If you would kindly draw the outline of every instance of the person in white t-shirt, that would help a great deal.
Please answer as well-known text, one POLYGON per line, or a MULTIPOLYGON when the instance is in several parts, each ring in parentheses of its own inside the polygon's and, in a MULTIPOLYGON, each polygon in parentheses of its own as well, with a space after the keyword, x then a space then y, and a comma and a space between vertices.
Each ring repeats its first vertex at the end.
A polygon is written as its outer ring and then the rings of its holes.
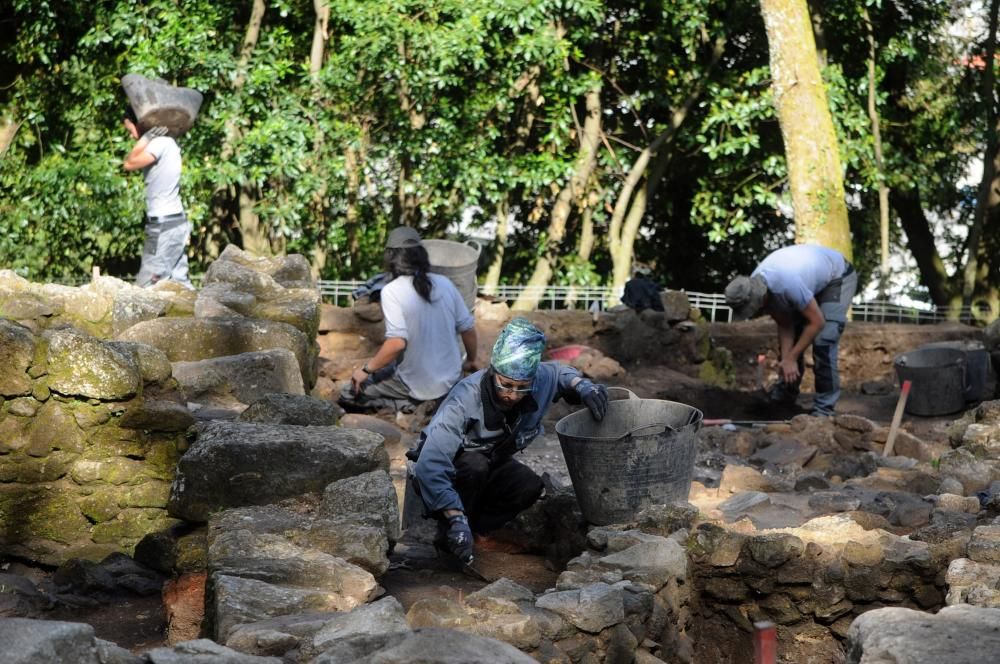
POLYGON ((739 276, 732 280, 725 290, 726 303, 733 308, 733 320, 745 320, 766 312, 776 322, 780 350, 779 381, 770 392, 772 400, 794 403, 798 395, 804 367, 804 351, 812 345, 814 362, 815 392, 812 414, 825 417, 832 416, 840 394, 838 363, 838 348, 858 282, 857 273, 843 255, 836 250, 817 245, 801 244, 781 248, 768 255, 749 276, 739 276))
POLYGON ((417 230, 402 225, 389 234, 385 251, 385 267, 392 280, 381 289, 380 299, 385 325, 385 340, 375 355, 354 371, 349 382, 343 386, 338 402, 348 411, 374 410, 389 407, 407 412, 420 403, 441 399, 463 377, 463 371, 476 371, 477 339, 474 320, 456 287, 447 277, 430 273, 429 257, 417 230), (464 365, 456 333, 460 336, 467 356, 464 365))
POLYGON ((141 264, 135 283, 144 288, 165 280, 175 281, 189 288, 193 288, 188 275, 188 263, 186 248, 190 240, 192 227, 186 216, 179 194, 182 162, 180 149, 175 140, 169 136, 167 128, 160 126, 151 128, 140 135, 138 120, 131 106, 127 106, 123 122, 126 129, 136 142, 122 164, 125 171, 142 170, 144 175, 146 208, 145 239, 141 264))

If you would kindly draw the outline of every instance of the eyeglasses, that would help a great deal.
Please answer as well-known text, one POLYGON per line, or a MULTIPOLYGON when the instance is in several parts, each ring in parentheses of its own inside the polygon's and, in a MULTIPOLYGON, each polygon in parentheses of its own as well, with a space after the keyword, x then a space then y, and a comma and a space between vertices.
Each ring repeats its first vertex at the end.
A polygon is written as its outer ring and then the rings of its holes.
POLYGON ((500 391, 511 393, 523 394, 532 392, 533 386, 532 384, 522 387, 510 386, 504 385, 499 382, 499 378, 494 377, 494 384, 497 390, 500 391))

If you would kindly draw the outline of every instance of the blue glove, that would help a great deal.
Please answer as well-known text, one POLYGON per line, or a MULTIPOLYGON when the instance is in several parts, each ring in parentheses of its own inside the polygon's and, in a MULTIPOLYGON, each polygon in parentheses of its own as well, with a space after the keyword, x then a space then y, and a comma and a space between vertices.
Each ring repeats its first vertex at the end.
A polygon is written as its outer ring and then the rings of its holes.
POLYGON ((609 401, 607 389, 603 384, 596 384, 587 379, 582 379, 576 384, 575 389, 583 403, 590 411, 595 420, 601 421, 604 417, 607 411, 609 401))
POLYGON ((466 565, 470 564, 473 560, 473 535, 466 516, 463 514, 448 517, 449 525, 446 535, 447 543, 449 550, 461 560, 466 565))

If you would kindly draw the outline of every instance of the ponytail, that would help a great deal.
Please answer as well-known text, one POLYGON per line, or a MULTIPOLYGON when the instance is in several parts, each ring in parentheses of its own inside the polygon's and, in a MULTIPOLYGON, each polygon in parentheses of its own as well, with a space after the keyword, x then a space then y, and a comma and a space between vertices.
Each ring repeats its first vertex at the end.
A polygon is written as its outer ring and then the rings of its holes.
POLYGON ((430 302, 433 286, 429 276, 430 267, 428 254, 423 246, 399 248, 386 248, 385 253, 386 270, 390 273, 394 279, 399 276, 412 276, 414 289, 425 301, 430 302))

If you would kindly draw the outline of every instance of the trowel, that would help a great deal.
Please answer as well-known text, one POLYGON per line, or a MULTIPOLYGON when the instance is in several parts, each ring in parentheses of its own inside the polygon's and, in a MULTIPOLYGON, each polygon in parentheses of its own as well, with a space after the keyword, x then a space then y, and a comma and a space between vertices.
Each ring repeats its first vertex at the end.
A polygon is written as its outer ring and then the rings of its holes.
POLYGON ((494 579, 490 579, 475 567, 475 560, 469 563, 461 563, 462 569, 463 572, 472 577, 487 583, 492 583, 494 579))

